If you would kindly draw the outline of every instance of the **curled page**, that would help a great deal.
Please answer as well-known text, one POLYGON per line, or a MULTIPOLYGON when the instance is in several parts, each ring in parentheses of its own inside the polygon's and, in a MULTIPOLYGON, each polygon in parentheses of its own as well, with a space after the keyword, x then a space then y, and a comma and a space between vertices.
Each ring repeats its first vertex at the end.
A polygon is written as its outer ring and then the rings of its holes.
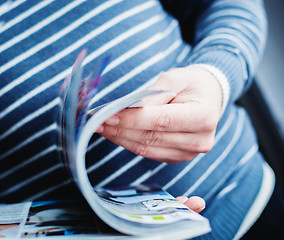
POLYGON ((210 231, 210 226, 208 220, 187 208, 172 196, 161 189, 156 189, 156 191, 145 191, 141 195, 141 186, 131 186, 128 190, 133 192, 128 196, 126 196, 125 188, 120 190, 102 189, 94 189, 89 180, 86 168, 86 153, 89 142, 95 131, 109 118, 116 113, 128 107, 141 107, 141 100, 151 95, 166 93, 158 90, 146 90, 136 91, 97 108, 95 109, 90 109, 90 100, 95 96, 99 82, 101 81, 103 72, 109 60, 109 58, 103 60, 99 67, 94 69, 87 79, 82 79, 82 71, 83 61, 86 55, 86 50, 83 50, 78 56, 75 62, 71 75, 66 78, 61 89, 62 99, 62 117, 61 121, 62 145, 62 149, 63 157, 72 176, 78 187, 88 203, 97 215, 106 223, 113 228, 125 234, 146 236, 152 235, 159 236, 163 233, 163 239, 182 239, 200 235, 210 231), (106 193, 109 198, 106 198, 106 193))

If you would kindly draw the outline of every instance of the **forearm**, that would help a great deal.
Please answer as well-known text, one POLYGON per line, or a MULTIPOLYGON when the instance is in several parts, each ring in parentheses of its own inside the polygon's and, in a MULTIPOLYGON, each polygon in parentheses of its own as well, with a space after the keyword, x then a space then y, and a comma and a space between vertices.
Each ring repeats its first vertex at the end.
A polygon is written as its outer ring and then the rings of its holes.
POLYGON ((178 19, 180 23, 184 39, 192 44, 193 48, 191 54, 188 64, 208 64, 222 71, 227 78, 230 91, 229 96, 229 102, 234 102, 249 87, 265 45, 267 26, 262 0, 190 0, 179 0, 175 1, 167 0, 161 0, 166 10, 178 19))
POLYGON ((211 3, 198 20, 196 27, 194 45, 192 54, 189 60, 189 64, 195 64, 197 63, 208 64, 217 68, 223 72, 227 78, 230 88, 230 93, 229 102, 235 101, 249 86, 264 48, 267 28, 265 14, 263 8, 262 2, 257 0, 241 0, 237 1, 229 0, 216 0, 211 3))

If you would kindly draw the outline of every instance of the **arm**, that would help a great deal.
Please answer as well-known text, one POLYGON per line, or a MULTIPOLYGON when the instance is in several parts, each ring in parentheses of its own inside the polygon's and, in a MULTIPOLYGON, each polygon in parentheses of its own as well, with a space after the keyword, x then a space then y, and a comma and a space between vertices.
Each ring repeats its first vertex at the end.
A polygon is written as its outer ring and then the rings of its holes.
MULTIPOLYGON (((210 151, 213 146, 216 129, 222 111, 221 106, 226 107, 228 102, 224 103, 224 93, 229 103, 235 101, 248 87, 263 49, 266 29, 266 24, 261 2, 256 0, 223 0, 205 1, 199 3, 205 5, 204 9, 197 4, 202 11, 198 13, 198 17, 195 26, 194 44, 188 67, 173 69, 161 75, 152 88, 173 91, 177 94, 173 99, 165 99, 161 96, 155 97, 149 106, 139 109, 126 109, 107 121, 103 129, 100 129, 101 134, 115 143, 139 155, 159 161, 174 163, 181 161, 188 161, 192 159, 198 154, 210 151), (224 92, 224 84, 229 86, 229 92, 224 92), (220 74, 215 73, 221 73, 223 81, 219 79, 220 74)), ((184 22, 188 19, 183 17, 184 22)))
POLYGON ((162 2, 166 10, 171 12, 180 22, 184 38, 193 44, 193 50, 188 64, 207 64, 215 67, 224 73, 229 83, 230 95, 229 101, 234 102, 250 85, 258 63, 263 51, 265 43, 267 30, 267 24, 262 0, 204 0, 190 1, 182 0, 178 1, 164 0, 162 2), (193 2, 190 9, 188 5, 193 2))

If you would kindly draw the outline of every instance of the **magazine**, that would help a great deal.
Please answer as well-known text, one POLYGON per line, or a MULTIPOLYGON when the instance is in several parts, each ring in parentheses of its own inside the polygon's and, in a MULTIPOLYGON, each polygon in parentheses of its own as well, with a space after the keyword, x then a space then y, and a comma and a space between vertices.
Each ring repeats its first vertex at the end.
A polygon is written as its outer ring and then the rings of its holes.
POLYGON ((68 202, 57 201, 43 202, 22 203, 11 205, 0 205, 0 236, 13 239, 13 237, 28 239, 37 238, 52 238, 61 236, 60 240, 68 234, 68 239, 78 239, 78 237, 86 239, 119 239, 123 238, 138 239, 186 239, 204 234, 210 231, 210 225, 208 220, 202 216, 194 212, 178 201, 170 194, 153 183, 152 185, 123 186, 119 188, 94 188, 89 181, 85 163, 85 156, 88 145, 96 129, 100 126, 111 116, 124 108, 133 107, 143 107, 143 101, 146 97, 156 94, 172 94, 172 93, 153 90, 138 90, 104 105, 94 108, 92 100, 95 96, 105 68, 110 60, 109 56, 94 68, 87 78, 82 79, 82 64, 87 52, 86 50, 82 50, 75 61, 71 74, 66 78, 61 87, 62 109, 60 118, 62 153, 65 163, 87 204, 80 203, 72 201, 68 202))

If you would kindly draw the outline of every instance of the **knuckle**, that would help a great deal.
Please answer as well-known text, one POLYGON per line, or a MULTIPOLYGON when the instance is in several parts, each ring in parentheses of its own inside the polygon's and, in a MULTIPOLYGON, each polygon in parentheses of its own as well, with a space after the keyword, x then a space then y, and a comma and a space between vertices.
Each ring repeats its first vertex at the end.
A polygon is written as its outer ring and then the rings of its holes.
POLYGON ((215 115, 215 114, 207 114, 202 116, 200 122, 201 120, 202 130, 207 132, 210 131, 211 131, 216 128, 218 123, 218 119, 215 115))
POLYGON ((119 128, 117 127, 112 127, 111 135, 115 138, 118 138, 119 137, 121 133, 119 128))
POLYGON ((147 145, 154 145, 158 142, 158 138, 157 134, 153 131, 147 130, 149 131, 145 131, 144 133, 143 140, 142 142, 147 145))
POLYGON ((203 153, 207 153, 210 152, 213 146, 214 145, 209 144, 205 144, 207 145, 202 146, 202 149, 201 147, 199 152, 203 153))
POLYGON ((214 142, 215 138, 213 137, 211 137, 208 142, 207 145, 206 152, 207 152, 211 151, 214 146, 214 142))
POLYGON ((199 153, 208 153, 213 147, 213 141, 211 140, 203 140, 201 141, 195 142, 194 145, 194 152, 199 153))
POLYGON ((135 150, 134 151, 135 154, 145 157, 147 157, 149 153, 149 149, 146 145, 142 144, 138 144, 135 150))
POLYGON ((170 118, 168 114, 163 111, 157 119, 154 124, 154 130, 165 130, 169 128, 171 124, 170 118))

